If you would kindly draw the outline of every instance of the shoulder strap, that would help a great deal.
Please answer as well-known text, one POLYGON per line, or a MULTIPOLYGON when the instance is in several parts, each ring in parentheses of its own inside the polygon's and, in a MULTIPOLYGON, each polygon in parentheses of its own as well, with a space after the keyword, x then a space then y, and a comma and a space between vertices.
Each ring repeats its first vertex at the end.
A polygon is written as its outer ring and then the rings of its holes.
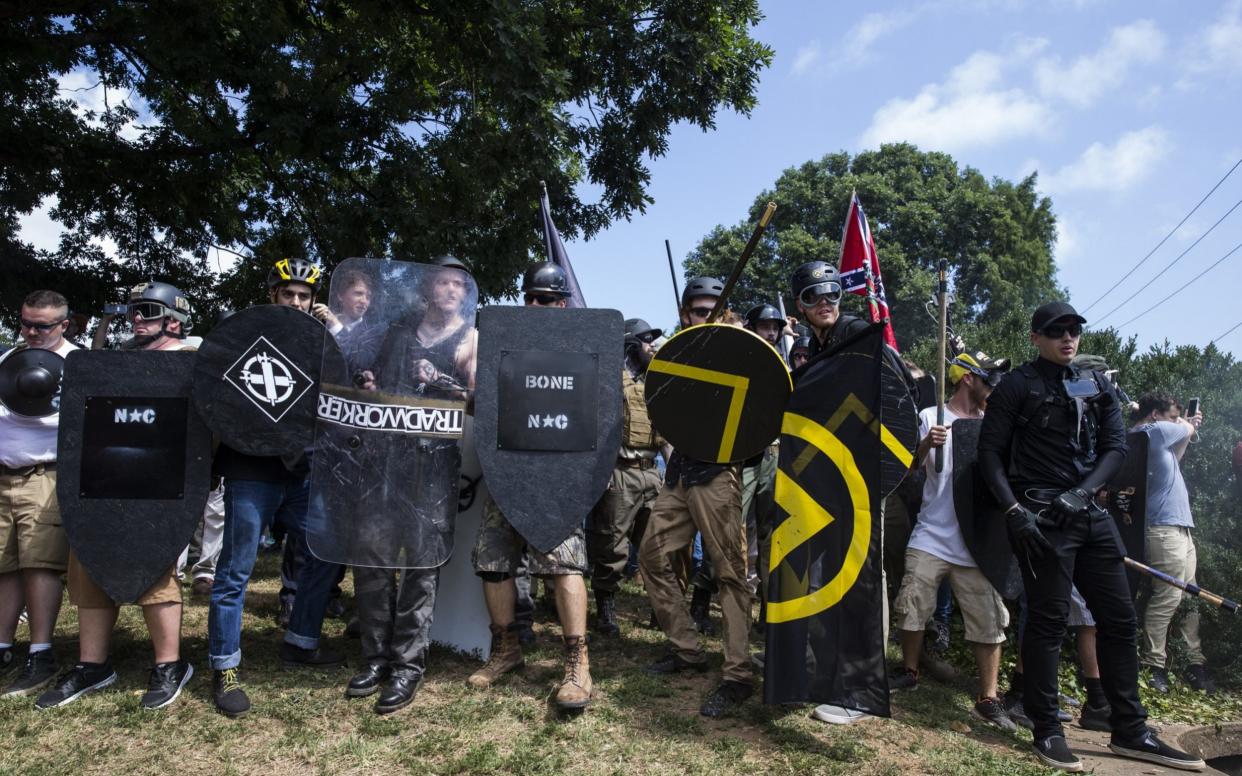
POLYGON ((1026 390, 1017 422, 1019 428, 1026 427, 1039 410, 1047 396, 1046 386, 1043 379, 1030 363, 1023 363, 1017 370, 1025 379, 1025 386, 1026 390))

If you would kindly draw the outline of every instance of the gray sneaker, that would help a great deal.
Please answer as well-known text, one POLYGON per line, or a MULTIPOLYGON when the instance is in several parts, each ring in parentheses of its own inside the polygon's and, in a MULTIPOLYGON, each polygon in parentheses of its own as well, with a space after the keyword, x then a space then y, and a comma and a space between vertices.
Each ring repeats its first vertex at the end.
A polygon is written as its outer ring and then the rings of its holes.
POLYGON ((974 716, 1008 732, 1014 732, 1018 731, 1018 726, 1006 711, 999 698, 991 697, 986 697, 981 699, 976 703, 972 712, 974 716))
POLYGON ((112 685, 117 680, 117 675, 109 663, 79 663, 58 679, 56 685, 39 696, 35 703, 35 708, 41 710, 68 705, 85 695, 112 685))

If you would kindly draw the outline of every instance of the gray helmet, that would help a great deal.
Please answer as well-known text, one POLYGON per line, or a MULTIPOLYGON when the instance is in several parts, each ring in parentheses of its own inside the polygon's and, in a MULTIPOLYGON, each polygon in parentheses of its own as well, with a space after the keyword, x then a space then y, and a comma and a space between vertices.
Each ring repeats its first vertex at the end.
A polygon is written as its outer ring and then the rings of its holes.
POLYGON ((724 283, 717 278, 704 276, 695 278, 689 281, 682 292, 682 307, 687 306, 690 299, 701 296, 719 298, 724 291, 724 283))
POLYGON ((820 261, 811 261, 803 264, 796 268, 791 279, 792 292, 796 298, 806 304, 802 294, 810 290, 809 296, 835 292, 839 295, 842 291, 839 273, 836 267, 826 262, 820 261))
POLYGON ((783 325, 785 320, 777 308, 769 304, 761 304, 753 307, 746 312, 745 319, 747 324, 747 328, 754 330, 760 321, 772 321, 777 322, 783 325))
POLYGON ((136 307, 142 317, 149 320, 159 317, 171 317, 181 323, 182 331, 188 331, 190 324, 191 305, 183 293, 171 284, 152 280, 148 282, 140 283, 131 289, 128 300, 129 310, 132 314, 136 307))
POLYGON ((524 275, 521 289, 523 293, 533 293, 552 294, 564 297, 569 296, 568 279, 563 269, 551 261, 540 264, 531 266, 524 275))
POLYGON ((641 337, 646 334, 651 334, 653 339, 659 338, 663 334, 662 330, 651 326, 644 319, 632 318, 624 321, 624 332, 627 337, 641 337))
POLYGON ((454 256, 449 254, 444 254, 433 258, 430 263, 437 266, 458 269, 463 271, 469 274, 471 271, 469 267, 465 262, 454 256))
POLYGON ((317 291, 321 284, 322 276, 322 271, 320 267, 303 258, 282 258, 274 264, 267 277, 267 288, 273 289, 280 285, 292 282, 299 282, 308 285, 313 291, 317 291))
POLYGON ((796 352, 800 351, 804 351, 809 355, 811 344, 811 337, 804 335, 796 338, 789 349, 789 355, 791 360, 796 352))

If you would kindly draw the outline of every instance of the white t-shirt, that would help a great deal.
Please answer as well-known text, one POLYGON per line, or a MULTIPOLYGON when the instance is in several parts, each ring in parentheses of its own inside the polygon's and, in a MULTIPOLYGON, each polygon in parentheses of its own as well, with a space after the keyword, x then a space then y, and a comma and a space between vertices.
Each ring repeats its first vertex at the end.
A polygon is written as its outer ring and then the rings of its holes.
MULTIPOLYGON (((926 479, 923 490, 921 509, 907 546, 929 553, 955 565, 973 567, 977 564, 964 543, 955 510, 952 489, 953 469, 951 424, 960 418, 945 406, 945 425, 951 426, 945 446, 943 472, 937 473, 935 469, 935 447, 930 450, 924 464, 926 479)), ((919 415, 919 434, 921 439, 929 433, 931 427, 936 424, 936 407, 922 409, 919 415)))
MULTIPOLYGON (((42 463, 51 463, 57 461, 57 441, 59 412, 40 418, 26 417, 12 413, 0 403, 0 464, 12 468, 20 468, 42 463)), ((66 339, 54 352, 63 357, 78 348, 66 339)), ((16 352, 16 348, 0 357, 1 361, 16 352)))

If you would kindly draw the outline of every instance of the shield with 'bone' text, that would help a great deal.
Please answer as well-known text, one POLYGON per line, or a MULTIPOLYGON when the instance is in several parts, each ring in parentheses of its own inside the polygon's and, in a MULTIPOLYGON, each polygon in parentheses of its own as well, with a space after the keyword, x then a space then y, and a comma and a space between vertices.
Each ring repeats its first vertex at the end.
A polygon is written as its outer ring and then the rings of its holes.
POLYGON ((190 541, 202 517, 209 489, 212 438, 190 399, 195 353, 187 351, 77 351, 71 352, 65 362, 59 427, 57 496, 69 544, 90 577, 117 603, 135 601, 167 571, 190 541))
POLYGON ((582 522, 605 489, 615 465, 621 439, 624 319, 617 310, 525 307, 485 307, 480 316, 478 390, 475 409, 476 446, 489 492, 509 522, 536 550, 547 553, 565 540, 582 522))

